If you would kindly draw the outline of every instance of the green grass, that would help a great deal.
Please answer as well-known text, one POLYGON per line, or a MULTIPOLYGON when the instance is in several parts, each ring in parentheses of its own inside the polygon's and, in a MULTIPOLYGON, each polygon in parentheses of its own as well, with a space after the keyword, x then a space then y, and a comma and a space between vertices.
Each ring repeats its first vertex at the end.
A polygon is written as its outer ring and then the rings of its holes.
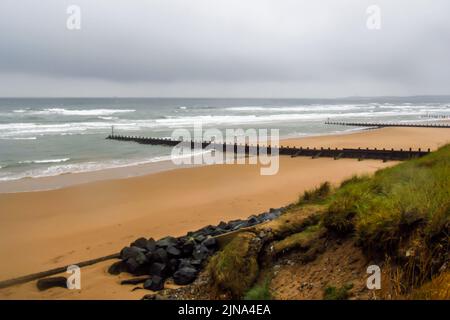
POLYGON ((305 248, 309 246, 311 242, 315 240, 322 234, 322 230, 318 224, 306 227, 306 229, 300 232, 293 234, 273 243, 273 250, 272 248, 274 254, 286 253, 288 251, 299 248, 305 248))
POLYGON ((324 290, 323 299, 326 300, 346 300, 348 299, 350 295, 349 291, 353 288, 353 284, 349 283, 348 284, 344 284, 343 286, 338 288, 333 286, 327 286, 324 290))
MULTIPOLYGON (((255 237, 263 230, 268 235, 264 238, 267 244, 278 245, 281 251, 304 247, 312 239, 326 231, 328 236, 353 237, 368 257, 380 262, 388 258, 399 271, 398 279, 403 291, 407 292, 419 287, 434 276, 448 258, 450 226, 450 144, 424 157, 403 162, 395 166, 376 172, 374 176, 354 176, 342 182, 339 188, 332 188, 328 182, 324 183, 316 189, 304 192, 300 199, 278 218, 265 224, 253 227, 252 231, 240 233, 222 250, 211 258, 208 268, 216 285, 220 290, 229 292, 233 298, 263 299, 270 297, 269 283, 254 285, 259 273, 258 255, 263 246, 255 237), (414 252, 414 255, 406 255, 405 252, 414 252)), ((325 287, 324 299, 347 299, 351 285, 340 287, 325 287)))
POLYGON ((344 182, 331 198, 323 223, 328 229, 342 234, 354 232, 359 243, 375 250, 388 250, 396 247, 401 239, 413 229, 420 225, 427 240, 442 236, 448 229, 450 217, 450 146, 446 146, 426 157, 405 162, 393 167, 378 171, 373 177, 352 178, 351 180, 344 182))
POLYGON ((258 248, 253 248, 252 243, 257 235, 250 232, 241 232, 221 251, 212 257, 208 265, 208 269, 215 284, 219 289, 230 293, 233 298, 238 299, 253 285, 259 273, 259 268, 257 258, 258 248))
POLYGON ((327 208, 322 218, 322 224, 330 231, 340 236, 353 236, 368 256, 379 258, 390 257, 400 268, 402 285, 405 291, 421 285, 433 276, 448 257, 450 226, 450 144, 424 157, 404 162, 398 165, 378 171, 373 177, 354 177, 344 182, 327 200, 327 208), (415 252, 414 256, 406 255, 406 251, 415 252))
POLYGON ((324 182, 318 187, 312 190, 310 190, 304 191, 303 195, 298 199, 297 205, 310 204, 321 204, 331 194, 332 190, 331 186, 329 182, 324 182))
POLYGON ((244 296, 244 300, 271 300, 272 296, 270 290, 270 278, 266 278, 263 283, 259 284, 257 284, 250 289, 244 296))

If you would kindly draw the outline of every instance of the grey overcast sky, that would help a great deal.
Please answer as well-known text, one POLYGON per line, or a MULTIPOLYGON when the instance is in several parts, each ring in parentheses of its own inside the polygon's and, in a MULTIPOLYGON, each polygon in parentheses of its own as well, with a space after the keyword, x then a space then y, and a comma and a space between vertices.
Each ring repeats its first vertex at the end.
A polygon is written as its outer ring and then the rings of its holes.
POLYGON ((450 94, 450 0, 188 0, 0 0, 0 96, 147 96, 170 97, 318 97, 437 94, 450 94), (78 5, 81 10, 81 30, 68 30, 66 26, 68 5, 78 5), (375 4, 381 8, 381 30, 369 30, 366 25, 368 6, 375 4))

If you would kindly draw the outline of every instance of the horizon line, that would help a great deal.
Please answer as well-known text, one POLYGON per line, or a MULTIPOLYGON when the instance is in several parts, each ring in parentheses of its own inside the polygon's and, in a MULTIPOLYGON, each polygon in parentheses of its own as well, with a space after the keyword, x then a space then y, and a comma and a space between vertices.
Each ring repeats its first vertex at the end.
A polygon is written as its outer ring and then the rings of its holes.
POLYGON ((324 97, 200 97, 202 96, 193 97, 173 96, 175 97, 165 96, 96 96, 22 96, 0 96, 0 99, 262 99, 266 100, 271 99, 287 100, 292 99, 317 100, 327 100, 350 99, 386 98, 407 98, 430 97, 450 97, 450 94, 415 94, 413 95, 389 95, 361 96, 355 95, 351 96, 331 97, 326 98, 324 97))

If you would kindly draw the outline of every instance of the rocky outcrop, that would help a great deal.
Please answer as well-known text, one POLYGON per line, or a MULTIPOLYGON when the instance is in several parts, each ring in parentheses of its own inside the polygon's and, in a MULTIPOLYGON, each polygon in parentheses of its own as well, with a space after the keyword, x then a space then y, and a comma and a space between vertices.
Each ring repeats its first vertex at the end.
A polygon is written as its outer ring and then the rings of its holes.
MULTIPOLYGON (((253 215, 243 220, 234 220, 227 222, 221 222, 215 226, 209 225, 193 232, 189 232, 184 236, 176 238, 171 236, 165 237, 156 241, 152 238, 147 239, 142 237, 135 240, 128 246, 123 248, 120 253, 120 260, 111 265, 107 272, 115 275, 126 272, 136 276, 150 276, 144 283, 144 288, 155 291, 162 290, 166 279, 173 277, 174 284, 185 285, 192 283, 196 278, 208 259, 218 250, 219 246, 215 237, 245 228, 252 227, 279 217, 285 208, 279 209, 271 209, 267 212, 257 215, 253 215)), ((125 283, 133 283, 132 279, 125 281, 125 283)))

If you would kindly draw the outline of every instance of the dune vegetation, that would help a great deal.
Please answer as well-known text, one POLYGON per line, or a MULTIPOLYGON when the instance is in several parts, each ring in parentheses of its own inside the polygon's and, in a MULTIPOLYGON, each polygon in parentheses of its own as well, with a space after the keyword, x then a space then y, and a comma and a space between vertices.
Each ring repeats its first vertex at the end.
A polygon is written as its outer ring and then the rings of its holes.
MULTIPOLYGON (((450 217, 450 144, 424 157, 403 162, 395 166, 378 171, 372 176, 354 176, 335 187, 326 182, 316 189, 305 192, 287 211, 276 220, 250 228, 237 236, 211 259, 208 269, 216 289, 235 298, 266 298, 272 297, 266 271, 282 254, 300 249, 305 255, 304 263, 308 263, 327 248, 325 239, 351 239, 362 251, 369 261, 375 261, 383 265, 383 288, 376 297, 389 299, 428 298, 450 299, 448 280, 449 274, 448 264, 450 217)), ((346 299, 351 285, 341 283, 341 287, 335 286, 324 288, 324 299, 346 299)))

